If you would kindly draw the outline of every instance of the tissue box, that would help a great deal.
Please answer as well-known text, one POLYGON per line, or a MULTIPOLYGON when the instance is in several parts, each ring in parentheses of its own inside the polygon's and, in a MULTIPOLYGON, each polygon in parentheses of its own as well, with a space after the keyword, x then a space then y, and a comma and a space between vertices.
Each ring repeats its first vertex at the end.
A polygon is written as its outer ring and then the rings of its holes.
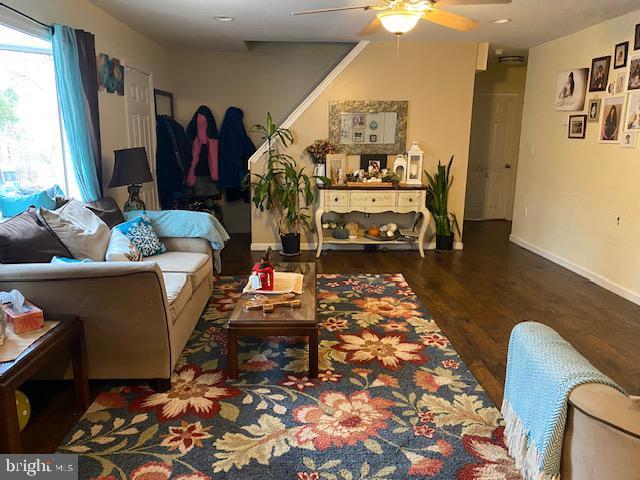
POLYGON ((44 327, 44 318, 43 311, 28 301, 25 301, 23 305, 22 312, 16 312, 14 309, 12 304, 4 304, 3 307, 6 317, 7 322, 11 322, 13 325, 14 334, 19 334, 33 330, 39 329, 44 327))

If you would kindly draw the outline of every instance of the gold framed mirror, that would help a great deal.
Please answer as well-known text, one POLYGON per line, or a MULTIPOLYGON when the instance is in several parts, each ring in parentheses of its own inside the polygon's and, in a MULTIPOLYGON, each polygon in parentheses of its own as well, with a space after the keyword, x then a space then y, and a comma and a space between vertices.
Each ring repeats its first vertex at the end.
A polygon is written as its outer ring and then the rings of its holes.
POLYGON ((329 101, 329 141, 338 147, 339 152, 347 154, 398 154, 406 152, 406 137, 408 101, 391 101, 385 100, 377 101, 370 100, 366 101, 329 101))

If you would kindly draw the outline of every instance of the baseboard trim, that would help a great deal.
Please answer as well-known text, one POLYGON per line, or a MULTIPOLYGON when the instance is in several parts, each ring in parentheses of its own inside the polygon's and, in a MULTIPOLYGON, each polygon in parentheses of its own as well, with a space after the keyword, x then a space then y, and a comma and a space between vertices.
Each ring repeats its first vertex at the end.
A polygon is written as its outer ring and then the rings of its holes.
POLYGON ((634 303, 640 305, 640 294, 627 289, 617 284, 602 276, 569 261, 563 258, 537 246, 511 233, 509 240, 515 244, 532 252, 577 274, 589 280, 597 285, 634 303))
MULTIPOLYGON (((339 250, 352 251, 363 250, 365 246, 356 244, 352 245, 325 244, 322 249, 326 250, 339 250)), ((270 247, 276 251, 282 250, 282 245, 279 243, 251 243, 250 249, 253 251, 260 251, 265 250, 270 247)), ((390 250, 413 250, 417 251, 418 249, 416 244, 399 245, 400 244, 385 245, 383 244, 384 247, 390 250)), ((317 243, 301 243, 300 248, 302 251, 315 250, 317 249, 317 243)), ((455 250, 463 250, 464 246, 463 242, 457 242, 453 245, 455 250)), ((434 241, 425 246, 425 250, 435 250, 436 246, 435 241, 434 241)))

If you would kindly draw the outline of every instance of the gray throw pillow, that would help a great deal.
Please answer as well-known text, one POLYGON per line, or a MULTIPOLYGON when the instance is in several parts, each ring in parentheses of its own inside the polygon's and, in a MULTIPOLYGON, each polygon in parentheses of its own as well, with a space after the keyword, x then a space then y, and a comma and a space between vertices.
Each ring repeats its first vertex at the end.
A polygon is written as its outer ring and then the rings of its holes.
POLYGON ((105 253, 109 243, 110 235, 110 229, 103 221, 80 202, 72 200, 62 207, 54 211, 39 208, 39 214, 67 248, 75 259, 90 259, 94 261, 104 261, 105 253))

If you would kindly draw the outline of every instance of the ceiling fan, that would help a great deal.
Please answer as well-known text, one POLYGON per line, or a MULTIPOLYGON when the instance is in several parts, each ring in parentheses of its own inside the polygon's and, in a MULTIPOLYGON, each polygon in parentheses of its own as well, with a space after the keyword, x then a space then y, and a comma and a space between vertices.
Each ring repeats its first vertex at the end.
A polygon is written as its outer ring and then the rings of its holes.
POLYGON ((358 35, 367 35, 379 31, 381 27, 394 34, 399 36, 413 29, 421 18, 445 27, 460 31, 468 31, 477 27, 479 23, 463 16, 439 9, 440 6, 480 5, 503 4, 509 4, 512 0, 411 0, 407 1, 393 0, 382 0, 378 3, 373 5, 351 6, 291 12, 293 16, 353 10, 372 10, 379 11, 375 19, 362 30, 358 35))

